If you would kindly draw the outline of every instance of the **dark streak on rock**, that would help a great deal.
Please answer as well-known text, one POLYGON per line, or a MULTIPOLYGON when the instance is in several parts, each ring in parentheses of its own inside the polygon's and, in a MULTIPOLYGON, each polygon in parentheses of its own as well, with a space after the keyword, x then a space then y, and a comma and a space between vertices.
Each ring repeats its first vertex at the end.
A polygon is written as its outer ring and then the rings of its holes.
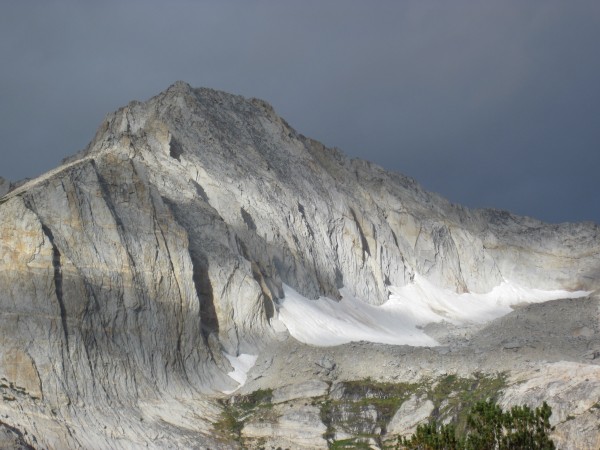
MULTIPOLYGON (((34 447, 27 443, 24 437, 24 434, 21 430, 2 421, 0 421, 0 429, 2 433, 3 437, 2 443, 4 448, 12 448, 22 450, 34 450, 34 447)), ((37 438, 29 433, 29 439, 35 443, 37 443, 37 438)), ((27 431, 24 433, 27 434, 27 431)))
POLYGON ((65 338, 66 346, 68 351, 69 345, 68 336, 67 315, 63 297, 63 281, 61 265, 61 254, 54 240, 54 237, 51 230, 46 225, 42 223, 42 231, 51 243, 53 252, 52 262, 54 273, 55 292, 58 302, 60 311, 61 321, 65 338))
POLYGON ((399 248, 397 237, 394 231, 392 229, 391 231, 394 242, 396 246, 397 247, 399 248))
POLYGON ((273 295, 270 289, 267 284, 266 279, 267 278, 263 273, 259 266, 257 262, 251 262, 251 268, 253 277, 261 289, 263 296, 263 304, 265 312, 267 319, 271 319, 274 315, 273 295))
POLYGON ((169 142, 169 148, 170 156, 180 162, 180 158, 183 153, 183 148, 179 142, 172 136, 169 142))
POLYGON ((209 200, 207 195, 205 191, 201 185, 197 182, 194 180, 190 180, 193 185, 195 188, 196 192, 205 202, 209 203, 209 200))
POLYGON ((243 208, 240 209, 242 217, 245 223, 249 230, 255 232, 257 229, 256 225, 251 215, 243 208))
POLYGON ((314 238, 314 234, 313 230, 307 220, 304 207, 302 204, 298 203, 298 210, 300 213, 306 226, 308 231, 311 238, 314 238))
POLYGON ((112 199, 111 195, 108 188, 108 183, 99 171, 97 166, 94 160, 92 160, 91 163, 93 169, 94 169, 103 198, 107 207, 110 211, 116 223, 118 228, 122 231, 124 230, 124 226, 120 218, 116 212, 112 199))
POLYGON ((370 249, 368 243, 368 242, 365 236, 362 228, 358 220, 355 212, 353 208, 349 208, 352 215, 354 222, 355 222, 360 235, 361 243, 363 251, 363 263, 365 259, 364 254, 367 253, 370 257, 371 255, 370 249))

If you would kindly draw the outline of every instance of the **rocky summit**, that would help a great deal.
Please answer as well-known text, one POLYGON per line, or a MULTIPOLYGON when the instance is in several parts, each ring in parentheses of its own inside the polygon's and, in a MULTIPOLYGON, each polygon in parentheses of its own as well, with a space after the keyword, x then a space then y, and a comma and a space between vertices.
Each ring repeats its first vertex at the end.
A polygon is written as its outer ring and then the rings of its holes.
POLYGON ((265 102, 178 82, 147 102, 133 102, 108 116, 87 148, 38 178, 13 185, 0 179, 0 445, 11 448, 342 448, 386 448, 430 418, 460 424, 470 400, 492 398, 504 405, 550 403, 554 438, 559 448, 596 449, 600 446, 600 296, 600 229, 595 223, 550 225, 498 210, 468 210, 422 189, 414 180, 326 147, 296 132, 265 102))

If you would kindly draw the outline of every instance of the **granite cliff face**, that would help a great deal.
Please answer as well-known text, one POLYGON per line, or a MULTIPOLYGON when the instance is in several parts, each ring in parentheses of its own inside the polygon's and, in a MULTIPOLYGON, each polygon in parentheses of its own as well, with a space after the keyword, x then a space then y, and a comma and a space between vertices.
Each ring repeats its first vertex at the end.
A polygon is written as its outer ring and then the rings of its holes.
POLYGON ((340 288, 365 302, 379 306, 388 299, 388 286, 408 286, 418 274, 437 286, 457 292, 487 292, 507 279, 527 288, 593 291, 600 286, 600 236, 597 224, 548 225, 501 211, 464 209, 422 189, 412 180, 363 161, 351 159, 297 133, 264 102, 178 83, 145 103, 133 102, 107 117, 87 149, 65 161, 59 168, 5 193, 0 202, 0 327, 2 339, 0 374, 4 398, 0 411, 6 422, 30 433, 32 445, 96 448, 116 446, 215 445, 212 428, 221 410, 211 397, 238 385, 226 374, 232 370, 229 357, 259 353, 285 337, 285 332, 274 326, 286 284, 306 297, 340 299, 340 288))

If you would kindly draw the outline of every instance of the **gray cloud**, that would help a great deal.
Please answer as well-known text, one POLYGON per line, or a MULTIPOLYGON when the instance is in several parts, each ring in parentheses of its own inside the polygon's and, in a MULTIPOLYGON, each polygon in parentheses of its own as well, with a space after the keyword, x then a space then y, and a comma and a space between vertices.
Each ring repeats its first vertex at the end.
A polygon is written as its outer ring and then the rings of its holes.
POLYGON ((137 0, 96 2, 31 0, 26 2, 3 2, 0 17, 0 89, 1 175, 13 179, 34 176, 57 165, 61 159, 87 145, 105 114, 133 99, 147 99, 177 80, 265 99, 299 131, 346 152, 416 178, 422 185, 466 206, 502 208, 550 221, 600 220, 598 201, 600 156, 600 59, 596 56, 600 33, 600 3, 593 1, 562 2, 396 1, 232 1, 226 2, 137 0))

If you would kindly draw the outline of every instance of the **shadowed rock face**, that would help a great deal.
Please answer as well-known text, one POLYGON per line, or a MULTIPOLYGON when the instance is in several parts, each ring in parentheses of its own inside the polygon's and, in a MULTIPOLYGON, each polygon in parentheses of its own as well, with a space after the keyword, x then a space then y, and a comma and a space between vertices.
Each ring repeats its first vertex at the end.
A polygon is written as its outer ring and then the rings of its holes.
POLYGON ((155 441, 138 436, 161 423, 163 437, 176 429, 182 446, 186 443, 182 425, 192 440, 209 433, 208 423, 217 410, 200 395, 236 386, 225 374, 232 369, 223 355, 259 352, 275 335, 269 324, 285 283, 311 299, 323 295, 338 299, 341 286, 368 303, 381 304, 387 299, 387 285, 404 286, 417 272, 438 285, 460 292, 486 292, 506 278, 529 287, 548 289, 595 289, 600 283, 600 238, 597 224, 546 225, 535 220, 492 210, 470 211, 423 190, 412 180, 363 161, 351 159, 295 132, 267 103, 207 89, 194 89, 181 81, 145 103, 134 102, 107 117, 87 149, 65 161, 61 167, 14 189, 0 200, 0 327, 5 378, 23 389, 22 409, 46 417, 32 422, 31 430, 45 436, 45 445, 86 445, 84 438, 66 430, 45 433, 45 424, 77 417, 80 423, 99 423, 96 439, 104 443, 119 440, 141 444, 155 441), (177 403, 180 413, 204 408, 205 414, 193 424, 164 421, 161 406, 183 395, 190 403, 177 403), (109 412, 114 408, 132 409, 128 431, 100 432, 102 423, 113 427, 109 412))

